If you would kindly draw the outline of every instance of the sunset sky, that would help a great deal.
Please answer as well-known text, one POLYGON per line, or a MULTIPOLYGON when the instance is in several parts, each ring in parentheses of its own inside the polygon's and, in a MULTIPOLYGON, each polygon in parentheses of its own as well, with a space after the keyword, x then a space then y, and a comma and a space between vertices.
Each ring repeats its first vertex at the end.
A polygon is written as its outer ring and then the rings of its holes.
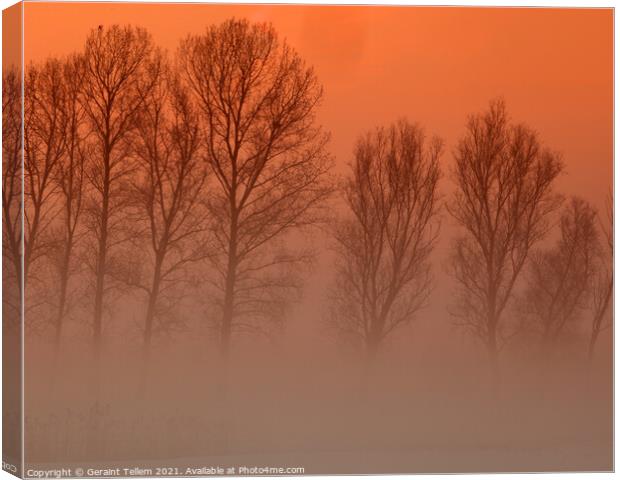
POLYGON ((404 117, 422 124, 429 134, 437 134, 445 140, 447 149, 441 161, 446 167, 452 163, 452 149, 461 133, 468 114, 484 109, 491 98, 503 95, 514 120, 527 122, 538 131, 547 145, 563 154, 568 169, 558 185, 563 193, 581 194, 600 207, 611 184, 613 149, 613 13, 611 9, 471 8, 411 7, 343 7, 268 5, 225 6, 221 5, 25 3, 25 61, 42 59, 50 55, 62 55, 80 49, 90 29, 115 23, 140 25, 151 31, 156 43, 174 53, 180 39, 190 33, 200 33, 208 25, 234 16, 273 23, 280 35, 288 40, 308 63, 314 66, 326 92, 319 119, 332 135, 331 148, 340 169, 349 162, 356 137, 367 129, 404 117))

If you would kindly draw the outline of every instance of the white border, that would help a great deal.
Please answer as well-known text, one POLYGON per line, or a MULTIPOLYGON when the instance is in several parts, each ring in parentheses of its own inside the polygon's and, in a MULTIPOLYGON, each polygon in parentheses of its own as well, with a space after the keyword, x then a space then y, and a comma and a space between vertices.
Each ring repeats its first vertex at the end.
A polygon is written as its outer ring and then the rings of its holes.
MULTIPOLYGON (((151 2, 147 0, 132 0, 132 3, 210 3, 227 4, 231 3, 260 4, 307 4, 374 5, 394 5, 492 7, 516 7, 597 8, 616 8, 617 1, 601 1, 547 0, 541 4, 529 1, 452 0, 448 2, 441 2, 425 0, 393 0, 389 1, 381 0, 340 0, 336 1, 324 0, 314 0, 308 2, 285 0, 274 1, 258 0, 244 0, 236 2, 228 0, 211 0, 207 2, 199 0, 174 0, 166 2, 151 2)), ((615 166, 615 160, 618 156, 618 145, 615 140, 618 133, 618 124, 617 120, 618 102, 615 92, 618 65, 615 61, 615 55, 618 45, 618 39, 615 35, 618 24, 617 18, 614 12, 614 188, 617 183, 619 174, 615 166)), ((592 478, 600 479, 615 478, 615 473, 559 473, 555 474, 537 474, 553 480, 557 480, 569 478, 578 480, 592 478)), ((459 474, 458 478, 483 478, 491 480, 500 479, 521 480, 532 479, 532 474, 459 474)), ((618 369, 618 358, 615 354, 615 347, 618 343, 618 330, 614 329, 614 412, 618 410, 619 400, 615 394, 616 376, 618 369)), ((431 480, 454 477, 451 475, 438 475, 398 475, 397 478, 408 478, 426 480, 431 480)), ((614 239, 618 233, 619 229, 617 215, 620 199, 614 194, 614 239)), ((614 458, 618 458, 619 449, 616 437, 618 430, 618 418, 614 413, 614 458)), ((0 7, 4 9, 18 2, 14 0, 0 0, 0 7)), ((101 3, 96 0, 63 0, 63 2, 75 2, 80 3, 86 2, 101 3)), ((619 271, 620 259, 615 255, 614 264, 615 273, 619 271)), ((617 318, 619 306, 615 301, 614 294, 614 318, 617 318)), ((321 478, 336 480, 342 476, 315 476, 321 478)), ((5 472, 1 472, 0 479, 14 478, 5 472)), ((365 476, 350 476, 347 478, 363 479, 365 476)), ((110 3, 128 3, 115 0, 110 3)), ((23 362, 23 336, 22 338, 22 366, 23 362)), ((383 478, 389 477, 382 475, 376 477, 383 478)), ((24 32, 22 27, 22 46, 24 32)), ((22 466, 24 461, 22 448, 22 466)), ((2 346, 0 342, 0 359, 2 346)), ((2 32, 0 23, 0 39, 2 32)), ((282 478, 280 477, 263 477, 267 478, 282 478)), ((0 451, 2 441, 0 436, 0 451)), ((22 447, 24 439, 22 434, 22 447)))

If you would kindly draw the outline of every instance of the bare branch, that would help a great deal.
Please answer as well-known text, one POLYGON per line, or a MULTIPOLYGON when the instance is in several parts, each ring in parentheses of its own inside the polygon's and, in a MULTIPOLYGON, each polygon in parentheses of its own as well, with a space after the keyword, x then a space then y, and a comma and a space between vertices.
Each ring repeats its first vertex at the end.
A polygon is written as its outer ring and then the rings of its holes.
POLYGON ((498 341, 505 327, 504 312, 513 295, 514 288, 533 245, 544 238, 550 227, 549 216, 560 204, 560 197, 553 194, 552 187, 563 166, 558 155, 544 148, 534 131, 523 125, 510 124, 503 100, 491 102, 488 112, 469 117, 465 133, 454 152, 455 162, 452 174, 456 190, 447 206, 449 212, 464 232, 454 243, 450 269, 459 286, 455 308, 452 313, 481 339, 487 348, 492 364, 496 364, 498 341))
POLYGON ((339 257, 337 284, 332 297, 334 310, 331 322, 339 334, 351 338, 373 356, 382 340, 396 328, 411 321, 416 313, 424 306, 431 289, 431 278, 428 260, 438 234, 437 204, 438 198, 437 185, 440 177, 439 160, 442 149, 441 141, 435 138, 428 142, 421 128, 402 120, 386 128, 379 128, 358 139, 350 176, 344 181, 342 192, 350 215, 334 225, 333 232, 339 257))
MULTIPOLYGON (((223 352, 227 352, 234 323, 242 317, 257 317, 256 312, 235 313, 237 290, 252 280, 243 276, 244 264, 249 263, 255 266, 253 259, 273 255, 272 247, 291 229, 316 224, 321 218, 322 204, 331 191, 327 176, 331 161, 324 149, 328 137, 315 122, 315 111, 323 93, 314 73, 286 43, 279 41, 274 29, 267 24, 251 24, 244 20, 231 20, 210 28, 202 35, 188 37, 181 45, 179 52, 184 76, 200 109, 206 148, 205 158, 218 185, 210 199, 213 233, 218 252, 211 260, 216 271, 223 272, 224 299, 219 301, 223 309, 220 325, 220 341, 223 352)), ((273 314, 281 315, 282 297, 272 292, 268 296, 265 289, 264 298, 275 298, 273 314)), ((264 317, 268 309, 263 302, 258 317, 264 317)), ((278 290, 278 283, 270 290, 278 290)))

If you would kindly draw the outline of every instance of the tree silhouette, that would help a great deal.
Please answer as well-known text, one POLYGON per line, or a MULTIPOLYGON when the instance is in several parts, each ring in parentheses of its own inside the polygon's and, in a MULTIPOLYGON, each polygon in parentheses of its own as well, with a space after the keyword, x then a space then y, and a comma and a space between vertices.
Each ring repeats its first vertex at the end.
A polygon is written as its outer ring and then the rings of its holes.
POLYGON ((402 120, 385 128, 379 128, 358 139, 350 175, 345 180, 342 190, 348 213, 347 218, 337 222, 332 232, 337 243, 338 264, 337 283, 333 296, 334 308, 332 321, 338 332, 345 338, 363 346, 369 360, 373 358, 385 337, 402 325, 411 321, 427 299, 431 286, 429 258, 438 235, 437 206, 438 199, 437 186, 440 175, 439 160, 443 143, 437 138, 427 141, 421 128, 402 120))
POLYGON ((273 251, 284 234, 295 228, 314 224, 319 218, 318 213, 331 188, 325 178, 331 163, 324 149, 327 137, 315 123, 315 111, 323 93, 314 73, 286 43, 280 42, 273 27, 263 24, 251 24, 244 20, 230 20, 220 25, 209 27, 203 35, 189 37, 181 44, 180 57, 185 77, 199 106, 206 144, 206 159, 216 182, 210 203, 216 253, 212 260, 218 276, 215 282, 217 304, 221 309, 221 320, 217 323, 222 356, 227 357, 233 332, 262 329, 265 323, 260 320, 277 318, 285 303, 286 291, 294 287, 291 266, 305 259, 305 255, 280 249, 273 251))
POLYGON ((589 287, 596 270, 596 257, 599 247, 599 240, 596 225, 596 210, 584 200, 573 197, 561 215, 560 224, 561 235, 556 245, 552 248, 535 252, 532 256, 527 273, 528 286, 525 295, 525 300, 529 312, 541 336, 544 349, 548 350, 556 344, 561 335, 571 323, 575 323, 586 307, 589 294, 589 287))
MULTIPOLYGON (((15 464, 21 456, 23 433, 21 421, 23 413, 22 366, 22 341, 24 333, 22 318, 23 293, 22 286, 22 223, 23 219, 22 196, 23 167, 22 114, 22 69, 12 65, 3 66, 2 99, 2 349, 2 383, 4 388, 2 394, 3 424, 2 428, 3 454, 6 460, 15 464)), ((3 22, 6 27, 6 16, 3 22)))
POLYGON ((459 285, 456 307, 453 312, 459 324, 465 327, 482 340, 486 347, 492 369, 497 373, 497 354, 505 340, 504 313, 518 279, 532 247, 545 236, 549 228, 549 217, 559 204, 559 198, 552 193, 553 184, 563 167, 558 155, 544 148, 536 133, 527 127, 510 123, 504 101, 493 101, 487 112, 471 116, 467 122, 466 131, 455 150, 455 163, 452 174, 456 189, 448 205, 448 211, 462 229, 464 234, 454 242, 451 259, 451 271, 459 285))
POLYGON ((603 235, 601 248, 598 252, 597 261, 597 271, 592 281, 591 290, 591 305, 592 317, 591 330, 588 348, 588 357, 591 361, 594 356, 595 346, 600 333, 612 326, 610 306, 612 302, 613 287, 613 199, 611 192, 606 199, 606 213, 605 217, 601 222, 601 227, 603 235))
POLYGON ((3 71, 2 98, 2 159, 3 163, 2 176, 3 181, 2 192, 3 226, 3 313, 5 317, 2 328, 11 329, 18 327, 20 317, 22 264, 21 254, 22 242, 22 139, 22 106, 21 99, 22 87, 21 74, 15 67, 3 71))
POLYGON ((7 68, 2 75, 2 268, 2 278, 3 290, 2 311, 5 319, 2 323, 4 331, 14 330, 20 327, 22 292, 21 286, 22 270, 22 153, 22 87, 21 74, 16 68, 7 68))
POLYGON ((135 167, 131 160, 131 133, 136 129, 136 122, 146 94, 152 88, 153 76, 147 74, 155 54, 151 38, 144 29, 129 26, 123 27, 115 25, 108 28, 101 27, 91 31, 86 41, 84 52, 84 78, 81 101, 90 125, 89 160, 85 170, 90 192, 84 211, 84 221, 91 242, 87 249, 94 253, 86 259, 94 277, 94 307, 93 336, 95 357, 100 356, 105 298, 111 287, 110 282, 124 276, 127 270, 126 261, 118 247, 128 239, 128 234, 123 214, 129 202, 128 195, 130 191, 126 183, 135 167))
POLYGON ((23 265, 24 285, 27 286, 31 267, 41 257, 50 253, 51 246, 50 228, 58 212, 57 203, 53 200, 57 190, 54 178, 58 164, 65 153, 66 147, 65 126, 66 120, 64 107, 66 98, 64 86, 63 64, 58 59, 49 59, 40 65, 30 64, 26 72, 24 99, 24 254, 23 265))
POLYGON ((137 217, 146 223, 146 238, 140 236, 139 241, 149 244, 151 252, 146 263, 151 268, 136 281, 148 298, 143 331, 144 363, 147 364, 153 335, 157 325, 161 331, 169 327, 161 318, 173 308, 180 287, 186 279, 186 267, 205 258, 209 252, 209 246, 205 234, 207 229, 206 208, 206 192, 207 167, 202 156, 203 140, 201 136, 197 114, 186 89, 177 74, 163 61, 151 74, 157 76, 154 87, 145 98, 137 124, 137 144, 136 148, 137 164, 136 180, 133 188, 137 217))
POLYGON ((74 55, 68 58, 62 66, 60 87, 63 97, 63 132, 65 146, 63 154, 59 159, 52 177, 58 197, 56 201, 60 203, 59 224, 53 226, 52 251, 52 262, 57 278, 58 298, 54 322, 56 350, 59 348, 65 317, 69 310, 70 300, 69 283, 79 264, 76 260, 76 248, 80 235, 79 228, 83 206, 83 200, 85 192, 86 133, 85 122, 85 112, 79 98, 83 87, 84 65, 82 57, 74 55))

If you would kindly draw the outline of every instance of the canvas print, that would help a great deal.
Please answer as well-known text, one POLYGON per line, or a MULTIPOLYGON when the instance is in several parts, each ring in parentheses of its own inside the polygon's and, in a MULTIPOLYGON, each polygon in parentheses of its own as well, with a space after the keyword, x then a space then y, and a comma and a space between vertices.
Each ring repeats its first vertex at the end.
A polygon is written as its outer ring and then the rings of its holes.
POLYGON ((3 11, 2 168, 3 469, 25 478, 611 471, 613 467, 613 10, 609 8, 533 8, 40 2, 21 2, 3 11))

